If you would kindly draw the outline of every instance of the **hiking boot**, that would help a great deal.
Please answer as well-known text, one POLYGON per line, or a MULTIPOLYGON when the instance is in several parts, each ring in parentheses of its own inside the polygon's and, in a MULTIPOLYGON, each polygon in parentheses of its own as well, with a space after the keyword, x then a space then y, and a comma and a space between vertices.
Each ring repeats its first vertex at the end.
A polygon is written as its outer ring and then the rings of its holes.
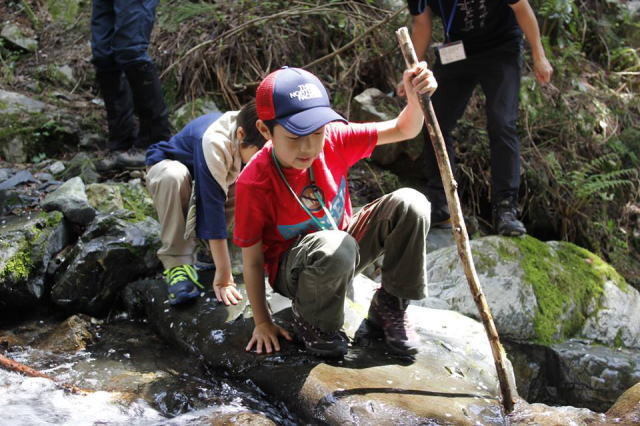
POLYGON ((409 302, 407 299, 400 299, 388 293, 381 287, 374 295, 368 313, 368 321, 374 326, 383 331, 386 344, 392 352, 402 355, 413 355, 418 352, 419 338, 408 322, 406 312, 409 302))
POLYGON ((517 217, 518 211, 517 213, 516 203, 513 198, 506 198, 496 203, 493 209, 494 229, 499 235, 508 236, 520 236, 526 233, 526 229, 524 225, 517 217))
POLYGON ((200 289, 204 289, 203 285, 198 282, 198 276, 196 271, 191 265, 185 264, 168 269, 163 272, 166 281, 169 287, 168 290, 168 298, 171 305, 179 304, 198 297, 200 294, 200 289))
POLYGON ((293 320, 292 324, 294 332, 297 338, 303 342, 307 350, 314 355, 322 357, 333 358, 343 357, 347 352, 347 341, 343 334, 338 331, 326 332, 310 324, 297 314, 295 307, 293 310, 293 320))

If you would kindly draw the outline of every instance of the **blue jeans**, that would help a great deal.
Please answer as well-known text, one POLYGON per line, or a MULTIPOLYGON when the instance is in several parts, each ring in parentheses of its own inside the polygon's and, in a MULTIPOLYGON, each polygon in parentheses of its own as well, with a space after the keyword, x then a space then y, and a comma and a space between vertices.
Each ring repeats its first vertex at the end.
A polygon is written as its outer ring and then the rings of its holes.
POLYGON ((93 5, 91 23, 92 45, 93 64, 99 69, 106 71, 123 70, 132 65, 152 61, 147 52, 151 33, 155 19, 155 12, 159 0, 93 0, 93 5))

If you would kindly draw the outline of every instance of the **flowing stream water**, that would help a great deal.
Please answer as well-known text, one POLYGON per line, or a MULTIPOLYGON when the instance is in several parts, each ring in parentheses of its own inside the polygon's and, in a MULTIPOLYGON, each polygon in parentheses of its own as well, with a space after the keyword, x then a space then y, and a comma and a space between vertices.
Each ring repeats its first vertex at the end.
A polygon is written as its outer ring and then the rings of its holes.
MULTIPOLYGON (((249 413, 266 424, 296 424, 297 420, 285 407, 266 401, 252 384, 219 379, 196 359, 160 340, 146 324, 122 318, 95 325, 95 341, 84 349, 73 352, 59 352, 30 345, 0 345, 0 353, 55 378, 60 382, 75 385, 90 392, 76 394, 66 391, 49 379, 26 377, 17 373, 0 369, 0 425, 154 425, 215 424, 240 413, 249 413)), ((55 325, 52 321, 43 319, 24 323, 10 328, 0 327, 0 332, 27 341, 33 336, 55 325)))

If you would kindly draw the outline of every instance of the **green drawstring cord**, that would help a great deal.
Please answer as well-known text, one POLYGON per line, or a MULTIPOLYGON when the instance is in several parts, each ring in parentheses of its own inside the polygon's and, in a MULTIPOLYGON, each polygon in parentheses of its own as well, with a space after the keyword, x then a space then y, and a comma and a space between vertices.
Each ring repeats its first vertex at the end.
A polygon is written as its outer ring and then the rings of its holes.
POLYGON ((183 281, 188 278, 197 286, 201 289, 204 289, 204 287, 198 280, 197 272, 195 270, 193 266, 184 264, 186 265, 180 265, 166 270, 162 273, 166 277, 168 277, 169 285, 174 285, 181 281, 183 281))

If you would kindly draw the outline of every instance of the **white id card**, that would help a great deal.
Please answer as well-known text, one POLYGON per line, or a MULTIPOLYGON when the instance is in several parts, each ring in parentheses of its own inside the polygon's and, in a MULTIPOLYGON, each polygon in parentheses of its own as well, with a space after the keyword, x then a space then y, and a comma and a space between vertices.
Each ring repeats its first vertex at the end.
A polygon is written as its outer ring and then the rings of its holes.
POLYGON ((441 45, 438 49, 439 54, 442 65, 466 59, 466 56, 463 44, 462 40, 441 45))

